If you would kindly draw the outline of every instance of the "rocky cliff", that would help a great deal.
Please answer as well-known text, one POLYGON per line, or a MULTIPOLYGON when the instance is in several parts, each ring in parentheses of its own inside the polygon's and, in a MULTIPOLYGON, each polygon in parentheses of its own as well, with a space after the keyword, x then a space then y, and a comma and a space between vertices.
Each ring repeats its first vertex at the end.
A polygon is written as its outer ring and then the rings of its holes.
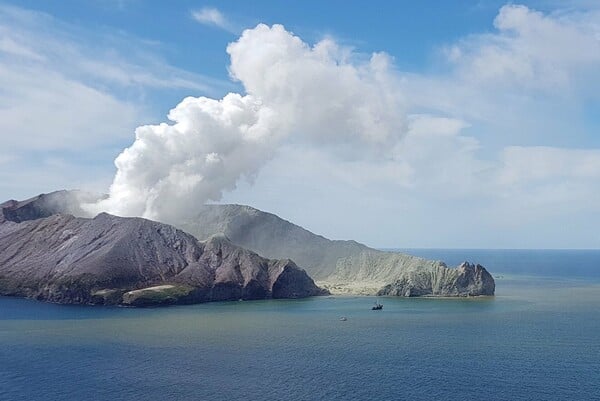
MULTIPOLYGON (((213 236, 202 242, 171 226, 139 218, 122 218, 103 213, 92 219, 82 218, 61 214, 41 218, 20 209, 12 202, 1 205, 4 222, 0 222, 0 295, 24 296, 58 303, 148 305, 201 302, 223 300, 305 297, 327 293, 315 285, 312 279, 289 259, 275 260, 263 258, 255 253, 234 245, 222 235, 213 236)), ((40 210, 35 202, 25 203, 27 210, 40 210)))

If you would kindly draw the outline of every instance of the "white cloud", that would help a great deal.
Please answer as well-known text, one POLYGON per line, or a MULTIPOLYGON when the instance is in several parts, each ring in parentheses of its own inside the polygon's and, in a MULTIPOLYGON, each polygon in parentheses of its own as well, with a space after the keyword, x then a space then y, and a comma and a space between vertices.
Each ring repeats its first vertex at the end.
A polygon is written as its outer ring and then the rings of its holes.
POLYGON ((501 156, 502 167, 500 171, 499 178, 501 184, 509 187, 520 186, 526 186, 538 183, 554 183, 558 180, 578 180, 591 181, 600 179, 600 149, 568 149, 538 146, 534 147, 511 146, 504 149, 501 156))
POLYGON ((7 164, 15 160, 15 157, 12 155, 8 154, 4 154, 0 153, 0 165, 3 164, 7 164))
POLYGON ((211 93, 224 88, 223 82, 177 68, 164 61, 150 46, 146 46, 144 41, 121 33, 114 34, 108 33, 102 35, 63 23, 46 14, 8 6, 0 6, 0 57, 5 53, 5 57, 0 58, 4 65, 9 65, 18 70, 21 65, 53 71, 91 86, 113 89, 117 86, 122 87, 141 87, 155 89, 176 89, 180 88, 211 93), (97 42, 92 48, 87 44, 86 40, 97 42))
POLYGON ((214 26, 232 33, 238 33, 238 30, 234 28, 232 24, 217 8, 211 7, 204 7, 203 9, 197 10, 191 12, 192 18, 198 22, 205 25, 214 26))
MULTIPOLYGON (((225 199, 266 208, 332 237, 353 237, 378 245, 473 246, 535 246, 535 227, 543 227, 548 245, 560 244, 561 232, 550 224, 564 221, 582 228, 572 236, 583 241, 595 228, 588 216, 599 209, 600 150, 577 145, 577 133, 587 131, 578 114, 590 99, 600 102, 600 14, 595 11, 540 13, 522 6, 508 5, 499 10, 492 33, 472 35, 445 48, 447 71, 436 74, 408 74, 396 71, 390 57, 383 52, 365 56, 326 38, 311 46, 279 25, 259 25, 228 46, 231 77, 243 84, 245 94, 230 94, 222 98, 186 98, 168 114, 169 123, 137 127, 135 140, 115 161, 118 170, 111 187, 109 200, 95 207, 117 213, 173 221, 195 210, 201 202, 225 199), (243 179, 256 180, 256 187, 248 186, 243 179)), ((60 152, 112 146, 128 136, 141 113, 133 103, 121 100, 105 87, 132 87, 209 89, 211 82, 164 64, 157 58, 113 56, 108 49, 92 56, 67 35, 48 39, 35 34, 36 15, 28 15, 29 25, 13 24, 0 31, 0 88, 8 87, 7 97, 0 96, 0 119, 7 122, 8 131, 22 134, 1 138, 12 149, 30 148, 60 152)), ((234 31, 227 20, 217 9, 203 9, 194 13, 196 21, 234 31)), ((46 156, 43 168, 76 179, 67 172, 74 164, 56 163, 46 156)), ((55 184, 56 180, 44 177, 44 182, 55 184)))
MULTIPOLYGON (((41 193, 47 193, 63 188, 77 188, 102 194, 110 183, 110 178, 107 176, 105 166, 98 164, 93 160, 86 163, 77 162, 77 160, 62 159, 57 156, 49 156, 43 153, 35 153, 35 158, 19 158, 12 156, 3 163, 2 156, 0 156, 0 180, 2 184, 1 191, 5 193, 2 199, 26 199, 41 193)), ((103 152, 97 158, 110 158, 110 153, 103 152)), ((88 159, 96 159, 94 156, 88 159)))
POLYGON ((486 135, 508 145, 531 144, 554 145, 553 140, 566 136, 566 132, 582 132, 586 129, 583 125, 581 111, 589 101, 600 101, 600 45, 600 10, 580 11, 566 11, 544 14, 522 6, 508 5, 501 8, 494 22, 495 29, 486 34, 473 34, 444 47, 442 53, 442 65, 437 68, 438 74, 401 74, 401 90, 405 92, 411 110, 451 116, 468 122, 486 135))
POLYGON ((0 40, 0 52, 4 52, 13 55, 30 59, 39 60, 43 60, 43 57, 33 51, 27 47, 22 45, 18 43, 10 37, 2 37, 0 40))
POLYGON ((108 94, 41 68, 13 69, 0 65, 0 86, 5 89, 0 97, 0 118, 3 122, 1 135, 4 148, 14 152, 44 150, 61 150, 82 151, 105 145, 114 145, 130 136, 129 132, 141 116, 140 110, 132 104, 120 100, 108 94))
POLYGON ((101 141, 109 141, 129 136, 135 120, 140 117, 139 109, 128 101, 119 99, 115 94, 119 87, 160 88, 185 88, 191 90, 210 91, 211 82, 199 76, 177 69, 162 62, 150 53, 141 53, 137 56, 122 54, 117 48, 97 46, 91 52, 86 45, 79 44, 70 29, 76 29, 59 23, 46 14, 11 7, 1 6, 0 11, 0 80, 4 89, 0 94, 0 104, 4 105, 0 111, 9 129, 5 133, 21 133, 8 137, 8 142, 26 141, 29 146, 47 146, 72 149, 78 148, 86 141, 91 141, 90 145, 95 146, 101 141), (31 112, 38 113, 37 118, 31 118, 31 112), (47 131, 53 131, 53 136, 46 135, 47 131))
POLYGON ((474 82, 480 85, 517 86, 521 89, 525 88, 556 92, 563 92, 585 82, 590 74, 595 75, 600 63, 600 41, 597 36, 600 25, 600 11, 591 11, 583 14, 573 13, 554 15, 546 15, 521 5, 507 5, 502 7, 494 21, 495 34, 474 35, 447 49, 448 58, 455 65, 462 79, 474 82))
MULTIPOLYGON (((198 75, 180 70, 166 63, 139 40, 131 37, 104 36, 61 22, 46 14, 8 6, 0 6, 0 111, 2 152, 2 159, 12 161, 3 163, 4 172, 11 175, 13 183, 27 179, 31 188, 36 181, 25 173, 40 159, 52 153, 66 159, 66 164, 81 174, 87 171, 96 176, 98 164, 103 166, 105 176, 111 175, 113 168, 110 161, 130 139, 135 128, 140 122, 148 119, 149 113, 142 100, 146 91, 182 89, 213 93, 214 87, 223 85, 198 75), (133 44, 136 48, 135 52, 123 50, 133 44), (96 44, 92 47, 85 42, 91 38, 96 44)), ((72 174, 64 174, 65 168, 45 167, 45 177, 52 172, 57 174, 56 179, 46 179, 45 182, 61 183, 58 188, 71 187, 80 180, 74 180, 72 174)), ((15 197, 8 182, 3 180, 0 186, 0 195, 15 197)))
MULTIPOLYGON (((389 224, 381 213, 409 213, 411 218, 463 226, 475 234, 481 225, 491 229, 524 223, 539 224, 553 214, 564 216, 574 205, 590 209, 589 198, 595 196, 598 176, 597 150, 577 150, 510 143, 515 139, 551 143, 551 131, 539 128, 548 126, 564 136, 562 118, 572 112, 568 107, 548 115, 548 109, 565 103, 555 94, 557 82, 576 101, 582 96, 578 74, 586 72, 593 82, 600 82, 594 68, 597 56, 569 48, 563 61, 554 49, 541 49, 541 43, 554 41, 565 49, 580 43, 594 51, 596 43, 588 38, 591 32, 576 25, 584 17, 548 16, 517 6, 503 7, 495 21, 498 32, 465 39, 452 48, 453 69, 445 76, 409 75, 396 72, 389 56, 382 52, 365 57, 327 38, 311 46, 279 25, 260 25, 247 31, 226 49, 231 56, 230 75, 244 86, 247 95, 231 95, 221 100, 188 98, 168 115, 175 124, 139 127, 136 142, 117 159, 118 172, 111 188, 111 199, 99 206, 119 214, 135 214, 171 221, 185 216, 197 203, 220 200, 225 191, 227 201, 248 202, 297 218, 300 223, 305 223, 295 210, 304 209, 289 197, 306 202, 306 193, 320 193, 318 208, 331 215, 367 209, 366 216, 382 224, 389 224), (257 177, 257 188, 245 185, 231 193, 243 177, 257 177), (278 206, 278 194, 286 194, 284 201, 296 206, 278 206), (497 143, 490 146, 486 136, 499 135, 497 143)), ((452 233, 445 225, 434 235, 421 232, 441 241, 452 233)), ((330 224, 307 226, 334 236, 330 224)), ((367 222, 357 218, 357 239, 367 222)))
MULTIPOLYGON (((396 90, 395 78, 390 69, 389 57, 382 53, 374 54, 366 62, 330 39, 324 39, 312 47, 287 31, 280 25, 268 26, 261 24, 255 28, 244 32, 239 40, 229 45, 227 50, 231 57, 230 75, 242 83, 248 93, 258 97, 265 105, 285 114, 285 121, 297 136, 325 145, 332 144, 338 147, 342 144, 365 143, 369 147, 359 149, 362 156, 370 150, 377 150, 377 158, 406 131, 402 94, 396 90)), ((356 149, 345 149, 351 153, 356 149)))
POLYGON ((85 151, 100 146, 114 146, 128 137, 131 129, 142 116, 141 110, 130 102, 118 98, 112 93, 96 87, 75 74, 80 70, 73 66, 86 61, 74 42, 55 37, 55 35, 38 33, 38 29, 53 32, 56 28, 51 17, 44 14, 3 6, 0 10, 0 85, 0 118, 3 128, 0 134, 5 151, 16 155, 43 150, 85 151))
MULTIPOLYGON (((598 149, 570 149, 552 144, 578 143, 576 133, 588 130, 579 113, 589 100, 600 101, 600 51, 599 44, 600 14, 596 11, 567 12, 545 15, 520 6, 505 6, 498 14, 495 33, 471 36, 450 47, 452 69, 441 75, 400 74, 388 80, 405 110, 422 113, 407 117, 408 133, 394 147, 393 156, 383 161, 341 162, 321 153, 307 157, 307 164, 318 166, 312 175, 295 170, 300 179, 278 182, 280 193, 306 201, 301 192, 293 190, 298 182, 313 181, 312 189, 336 185, 314 208, 328 209, 322 214, 355 214, 354 210, 366 210, 373 224, 387 225, 387 214, 398 215, 390 221, 403 221, 415 238, 388 226, 386 240, 390 246, 409 243, 434 246, 534 246, 595 246, 589 239, 594 229, 588 215, 599 211, 594 199, 600 199, 598 149), (554 225, 563 221, 579 229, 566 239, 554 225), (438 226, 435 231, 417 230, 429 217, 438 226), (395 200, 385 206, 369 193, 395 200), (459 243, 447 227, 460 226, 459 243), (545 234, 535 237, 535 226, 541 227, 545 234)), ((330 224, 298 213, 303 208, 297 202, 286 208, 278 205, 277 192, 269 192, 275 201, 258 195, 272 187, 259 177, 255 194, 247 187, 226 196, 226 201, 243 202, 245 197, 274 210, 280 210, 319 232, 335 236, 362 238, 374 244, 382 244, 382 236, 363 232, 366 222, 357 217, 355 226, 344 225, 344 234, 335 233, 330 224)), ((285 161, 278 158, 266 166, 263 174, 271 180, 291 156, 287 151, 285 161)), ((279 63, 271 60, 272 76, 279 73, 279 63)), ((278 86, 256 76, 258 84, 269 83, 268 89, 278 86)), ((289 77, 280 75, 280 82, 286 82, 289 77)), ((301 154, 312 154, 302 149, 301 154)))

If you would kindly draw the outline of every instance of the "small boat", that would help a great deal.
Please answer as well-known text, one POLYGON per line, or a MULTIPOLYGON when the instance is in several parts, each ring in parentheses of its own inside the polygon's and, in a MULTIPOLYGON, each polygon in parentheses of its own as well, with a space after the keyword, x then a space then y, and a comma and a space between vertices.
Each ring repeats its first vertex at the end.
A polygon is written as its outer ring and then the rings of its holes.
POLYGON ((343 321, 347 321, 347 318, 344 316, 343 316, 338 320, 343 321))
POLYGON ((372 310, 382 310, 383 308, 383 304, 380 304, 377 300, 375 304, 372 308, 372 310))

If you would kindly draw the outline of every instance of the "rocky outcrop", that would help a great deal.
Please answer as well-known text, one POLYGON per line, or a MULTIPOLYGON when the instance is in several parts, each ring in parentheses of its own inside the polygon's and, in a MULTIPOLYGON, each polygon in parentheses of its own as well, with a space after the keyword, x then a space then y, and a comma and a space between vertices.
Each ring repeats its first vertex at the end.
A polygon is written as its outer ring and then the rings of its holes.
MULTIPOLYGON (((274 260, 263 258, 255 253, 234 245, 224 236, 213 236, 202 242, 190 235, 171 226, 139 218, 122 218, 103 213, 92 219, 78 218, 68 215, 57 215, 22 221, 24 214, 16 208, 18 218, 9 217, 22 222, 6 221, 0 224, 0 295, 22 296, 60 303, 97 304, 121 304, 138 306, 245 299, 292 298, 325 294, 307 274, 290 260, 274 260)), ((35 212, 39 208, 28 206, 35 212)))
POLYGON ((405 270, 399 275, 398 279, 391 283, 386 285, 379 290, 377 295, 387 295, 411 297, 414 296, 436 296, 451 297, 462 296, 493 295, 495 291, 494 280, 484 267, 480 265, 475 265, 465 262, 455 269, 449 269, 443 266, 433 266, 429 269, 411 270, 405 270))

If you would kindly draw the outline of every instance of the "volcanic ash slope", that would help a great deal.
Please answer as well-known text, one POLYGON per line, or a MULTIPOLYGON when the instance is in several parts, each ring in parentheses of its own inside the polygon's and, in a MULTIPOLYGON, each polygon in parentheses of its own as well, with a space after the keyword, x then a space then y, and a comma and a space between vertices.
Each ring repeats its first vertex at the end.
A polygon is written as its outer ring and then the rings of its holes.
POLYGON ((494 279, 483 266, 464 263, 457 268, 448 268, 443 262, 428 260, 396 252, 388 252, 376 250, 354 241, 330 240, 289 222, 275 215, 242 205, 205 205, 195 218, 176 225, 199 238, 205 238, 217 232, 223 233, 236 244, 271 258, 289 257, 305 269, 320 285, 334 293, 409 296, 461 296, 494 295, 495 289, 494 279))

